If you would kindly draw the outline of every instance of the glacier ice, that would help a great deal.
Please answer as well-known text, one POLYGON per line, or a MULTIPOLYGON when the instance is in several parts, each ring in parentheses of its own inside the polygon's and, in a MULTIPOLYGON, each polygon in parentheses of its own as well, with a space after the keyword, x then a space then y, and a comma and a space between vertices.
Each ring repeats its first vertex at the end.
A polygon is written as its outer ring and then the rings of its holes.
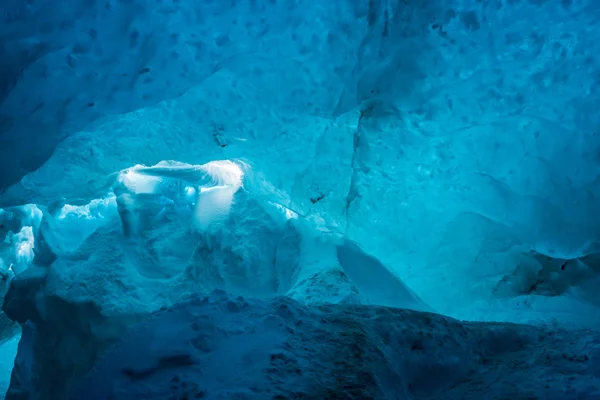
MULTIPOLYGON (((187 298, 221 292, 213 301, 226 307, 245 304, 275 332, 283 326, 273 322, 272 302, 280 302, 294 315, 283 325, 308 336, 314 325, 296 326, 307 315, 350 325, 360 348, 393 339, 397 328, 406 334, 426 314, 404 313, 408 329, 388 321, 376 330, 366 316, 385 306, 443 314, 430 320, 451 324, 451 339, 472 332, 488 332, 497 347, 510 346, 513 324, 519 330, 540 335, 540 348, 529 346, 534 366, 546 356, 565 375, 580 373, 578 362, 590 368, 576 379, 597 376, 595 331, 600 327, 600 226, 597 221, 600 162, 597 22, 600 6, 591 0, 332 1, 260 0, 207 1, 3 0, 0 5, 0 293, 5 302, 0 318, 0 354, 14 355, 20 323, 24 328, 10 392, 13 397, 37 384, 32 396, 64 394, 78 383, 98 359, 116 343, 132 346, 125 332, 134 325, 154 332, 162 312, 185 313, 187 298), (565 342, 570 328, 582 345, 565 342), (569 363, 562 365, 554 357, 563 350, 569 363), (446 317, 479 322, 464 325, 446 317)), ((377 370, 376 398, 427 397, 424 381, 393 367, 377 370), (401 390, 389 392, 385 382, 404 382, 401 390)), ((518 349, 489 360, 479 343, 455 356, 469 358, 483 381, 518 359, 518 349)), ((274 353, 275 368, 315 369, 292 344, 291 356, 274 353)), ((455 377, 441 360, 429 373, 438 390, 455 377)), ((561 381, 556 399, 596 394, 561 381)), ((285 385, 303 380, 284 374, 282 386, 260 386, 292 398, 285 385)), ((504 394, 517 398, 533 390, 549 398, 551 390, 542 386, 504 394)), ((263 356, 279 343, 255 343, 247 331, 249 343, 263 356)), ((172 362, 159 357, 137 371, 163 371, 151 363, 172 362)), ((201 389, 210 398, 225 396, 217 386, 201 389)), ((121 378, 99 364, 98 369, 118 386, 121 378)), ((243 320, 239 326, 267 329, 261 323, 243 320)), ((173 321, 186 335, 189 319, 173 321)), ((316 336, 341 334, 333 328, 316 336)), ((465 398, 464 386, 451 395, 465 398)), ((343 340, 334 349, 350 351, 343 340)), ((241 384, 238 396, 251 388, 241 384)), ((218 351, 231 351, 231 342, 218 351)))

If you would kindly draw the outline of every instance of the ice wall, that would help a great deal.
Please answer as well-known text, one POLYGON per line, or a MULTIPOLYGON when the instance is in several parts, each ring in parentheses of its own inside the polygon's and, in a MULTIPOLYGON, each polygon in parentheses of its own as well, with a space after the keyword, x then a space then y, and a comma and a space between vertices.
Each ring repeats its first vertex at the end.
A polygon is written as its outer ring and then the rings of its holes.
POLYGON ((0 5, 0 57, 3 61, 0 88, 3 171, 1 186, 6 187, 43 164, 64 136, 83 129, 99 118, 135 110, 178 96, 224 69, 243 70, 243 75, 252 77, 261 97, 302 107, 311 102, 310 108, 328 112, 345 74, 344 63, 352 58, 352 39, 361 35, 348 25, 352 22, 350 6, 335 2, 322 5, 315 3, 300 4, 293 1, 205 1, 201 2, 160 1, 77 0, 67 3, 49 0, 19 1, 7 0, 0 5), (346 35, 329 34, 332 26, 338 31, 346 23, 346 35), (273 89, 286 85, 286 91, 277 91, 278 96, 273 96, 273 89), (329 88, 332 94, 322 98, 329 88), (304 63, 307 58, 317 62, 304 63))
POLYGON ((599 266, 596 262, 600 232, 597 224, 598 126, 598 42, 594 34, 600 6, 590 1, 398 1, 262 2, 249 0, 228 2, 138 1, 2 2, 5 23, 0 28, 3 55, 1 95, 3 184, 2 206, 35 203, 56 211, 65 204, 82 205, 103 197, 115 173, 136 164, 153 165, 164 159, 200 165, 212 160, 243 159, 255 174, 248 191, 263 193, 307 219, 318 229, 337 233, 358 244, 438 311, 467 318, 535 319, 537 314, 566 315, 580 314, 579 319, 596 321, 599 300, 593 292, 599 266))

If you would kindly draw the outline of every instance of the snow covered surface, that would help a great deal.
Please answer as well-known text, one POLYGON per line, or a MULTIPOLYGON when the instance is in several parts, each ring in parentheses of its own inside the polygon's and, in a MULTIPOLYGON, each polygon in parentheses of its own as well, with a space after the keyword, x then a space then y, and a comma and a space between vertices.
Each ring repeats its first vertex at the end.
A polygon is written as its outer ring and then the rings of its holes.
MULTIPOLYGON (((46 350, 61 341, 56 350, 35 353, 43 369, 41 390, 73 383, 127 328, 193 294, 223 290, 265 310, 274 296, 316 315, 324 302, 365 314, 370 305, 430 311, 469 321, 500 321, 557 327, 557 340, 529 348, 532 355, 549 346, 581 346, 595 334, 573 331, 574 343, 562 342, 560 329, 600 329, 600 239, 598 178, 600 170, 600 78, 598 74, 600 3, 589 0, 437 0, 307 1, 285 0, 127 0, 3 0, 0 9, 0 294, 9 289, 3 309, 13 320, 37 324, 28 338, 46 350)), ((468 324, 455 329, 479 330, 468 324)))

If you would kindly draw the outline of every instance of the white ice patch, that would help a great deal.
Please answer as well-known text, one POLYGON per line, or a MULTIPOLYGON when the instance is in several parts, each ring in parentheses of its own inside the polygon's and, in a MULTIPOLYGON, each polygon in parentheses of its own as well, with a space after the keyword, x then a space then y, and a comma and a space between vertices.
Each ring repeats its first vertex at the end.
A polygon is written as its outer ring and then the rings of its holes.
POLYGON ((238 189, 242 186, 242 182, 244 174, 241 167, 238 164, 228 160, 221 160, 217 161, 212 161, 200 167, 213 179, 212 186, 226 186, 238 189))
POLYGON ((106 197, 99 199, 94 199, 85 205, 72 205, 68 204, 64 205, 56 215, 55 219, 48 217, 48 224, 51 224, 51 230, 45 233, 45 238, 48 243, 52 243, 51 247, 53 247, 55 251, 64 252, 74 251, 97 229, 108 221, 112 215, 116 215, 117 211, 116 196, 112 193, 106 197))
POLYGON ((299 214, 292 210, 280 204, 270 201, 268 203, 274 206, 278 211, 282 213, 286 220, 295 219, 299 218, 299 214))
POLYGON ((198 229, 205 229, 211 224, 223 219, 229 214, 233 201, 233 197, 242 185, 244 173, 238 164, 227 160, 221 161, 214 161, 201 165, 212 181, 200 187, 200 194, 195 212, 195 218, 198 229))
POLYGON ((140 174, 137 170, 147 168, 141 165, 137 165, 129 169, 121 172, 118 180, 133 193, 138 194, 151 194, 155 192, 157 187, 162 181, 161 177, 144 174, 140 174))
POLYGON ((34 254, 35 241, 33 227, 31 226, 23 226, 18 233, 9 233, 4 242, 9 245, 10 250, 1 264, 3 271, 8 271, 17 274, 25 270, 33 260, 34 254))
POLYGON ((8 272, 10 275, 19 273, 26 269, 34 259, 34 248, 35 238, 41 223, 43 213, 37 205, 33 204, 27 204, 8 210, 1 210, 0 214, 3 218, 3 229, 1 233, 0 240, 4 242, 0 248, 0 268, 4 273, 8 272))
POLYGON ((197 192, 195 188, 191 186, 186 186, 184 190, 185 190, 185 193, 186 199, 192 203, 195 202, 195 198, 196 192, 197 192))
POLYGON ((219 160, 200 165, 195 165, 183 163, 176 161, 162 161, 155 165, 149 167, 137 165, 120 173, 118 181, 134 194, 157 194, 181 196, 190 204, 195 205, 194 216, 196 226, 201 230, 229 215, 235 193, 242 187, 244 172, 241 164, 228 160, 219 160), (173 192, 173 188, 180 188, 173 192))
POLYGON ((76 206, 67 204, 62 207, 57 217, 59 220, 63 220, 68 217, 73 217, 87 219, 91 219, 104 218, 109 210, 116 208, 116 197, 113 195, 105 198, 92 200, 88 204, 81 206, 76 206))
POLYGON ((22 207, 22 209, 26 215, 26 220, 22 223, 33 226, 38 227, 43 217, 43 213, 37 205, 33 204, 27 204, 22 207))
POLYGON ((34 244, 35 240, 32 226, 24 226, 14 237, 16 244, 16 256, 17 262, 25 264, 29 264, 33 260, 34 256, 34 244))

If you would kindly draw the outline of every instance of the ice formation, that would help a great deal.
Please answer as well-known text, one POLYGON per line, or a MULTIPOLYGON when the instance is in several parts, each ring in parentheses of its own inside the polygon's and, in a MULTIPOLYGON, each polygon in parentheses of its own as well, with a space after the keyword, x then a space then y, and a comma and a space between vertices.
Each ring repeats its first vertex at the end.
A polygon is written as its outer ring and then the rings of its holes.
POLYGON ((598 177, 600 172, 600 85, 597 32, 600 4, 590 0, 405 1, 189 0, 4 0, 0 2, 0 289, 3 305, 0 320, 0 391, 9 386, 8 399, 105 399, 113 391, 123 398, 334 398, 414 399, 419 398, 599 398, 600 304, 600 238, 598 177), (217 364, 220 359, 232 360, 225 370, 217 364))

